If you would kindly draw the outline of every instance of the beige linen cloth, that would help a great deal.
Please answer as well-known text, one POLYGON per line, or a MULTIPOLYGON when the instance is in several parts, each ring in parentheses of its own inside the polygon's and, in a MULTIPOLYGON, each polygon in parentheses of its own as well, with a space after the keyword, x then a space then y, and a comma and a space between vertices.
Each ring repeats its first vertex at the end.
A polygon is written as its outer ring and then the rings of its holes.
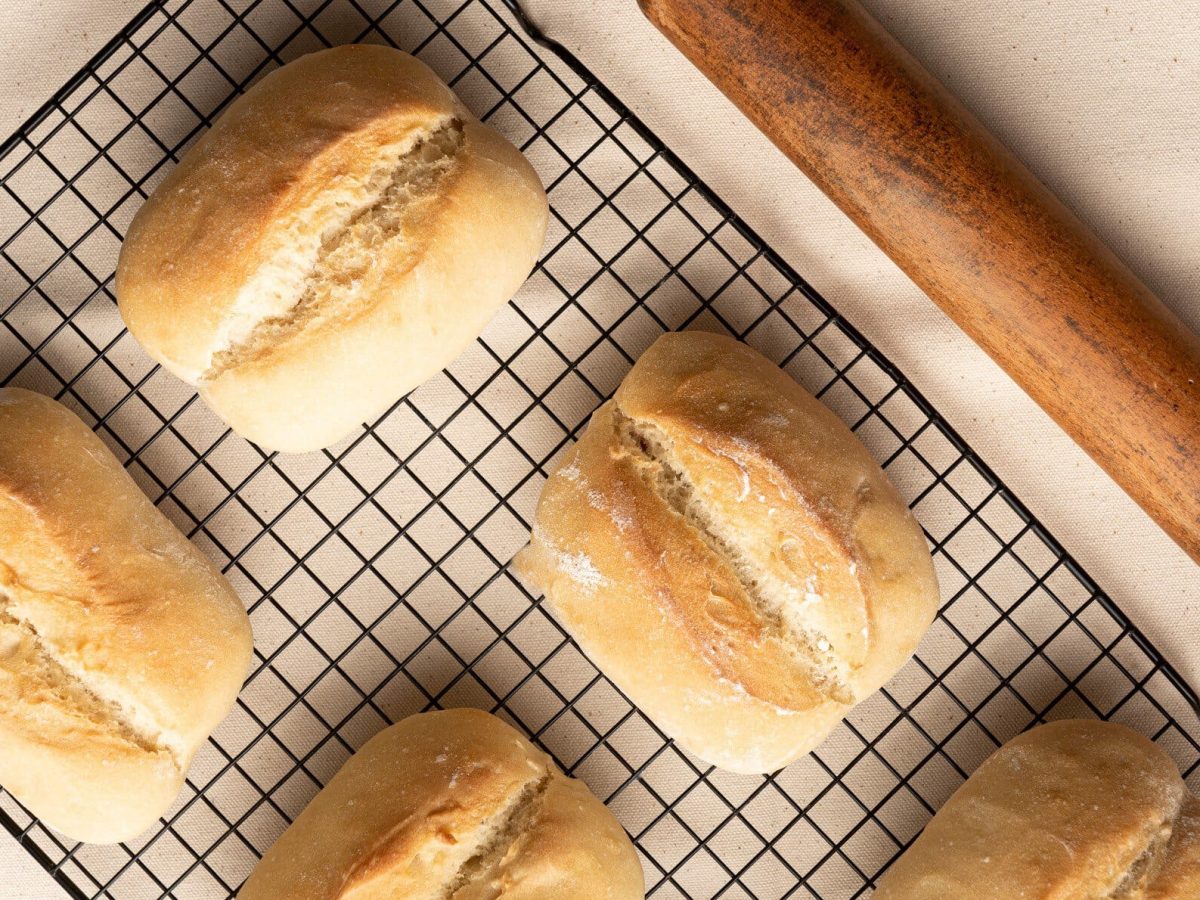
MULTIPOLYGON (((904 371, 1136 623, 1195 685, 1200 678, 1200 571, 1036 406, 642 19, 633 0, 526 0, 535 18, 580 57, 749 223, 904 371)), ((1192 328, 1200 325, 1200 0, 863 0, 873 13, 1101 235, 1192 328)), ((0 133, 7 135, 142 6, 142 0, 0 0, 0 133)), ((36 899, 65 896, 7 836, 0 841, 0 896, 36 899)))

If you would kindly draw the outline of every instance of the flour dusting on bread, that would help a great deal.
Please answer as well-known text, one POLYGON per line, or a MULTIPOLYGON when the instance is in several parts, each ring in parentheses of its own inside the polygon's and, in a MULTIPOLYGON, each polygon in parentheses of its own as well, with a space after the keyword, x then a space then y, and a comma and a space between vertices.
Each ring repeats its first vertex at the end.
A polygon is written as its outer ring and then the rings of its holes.
POLYGON ((838 418, 760 354, 728 338, 695 332, 663 335, 639 360, 612 398, 594 413, 587 428, 542 489, 530 544, 513 559, 512 570, 532 592, 544 592, 549 607, 595 664, 662 730, 703 760, 736 772, 757 773, 775 770, 813 749, 857 703, 894 674, 912 652, 936 611, 937 585, 925 538, 870 453, 838 418))

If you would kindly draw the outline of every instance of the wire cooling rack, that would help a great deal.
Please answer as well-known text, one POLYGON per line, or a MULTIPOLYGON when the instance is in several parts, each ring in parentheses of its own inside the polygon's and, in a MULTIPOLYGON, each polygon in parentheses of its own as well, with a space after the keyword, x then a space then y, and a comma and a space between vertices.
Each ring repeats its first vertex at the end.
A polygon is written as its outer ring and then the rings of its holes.
POLYGON ((71 845, 0 793, 2 822, 74 897, 223 897, 235 891, 259 857, 349 754, 387 723, 435 706, 479 705, 515 722, 607 802, 637 843, 652 897, 858 897, 992 748, 1036 721, 1070 715, 1116 718, 1157 739, 1199 788, 1196 697, 1150 645, 917 392, 567 52, 539 39, 519 13, 488 0, 161 0, 150 5, 0 150, 0 379, 59 397, 89 421, 168 516, 223 567, 251 610, 256 642, 255 665, 235 710, 197 757, 182 796, 156 830, 120 847, 71 845), (674 746, 590 665, 551 617, 508 575, 505 564, 526 539, 533 506, 548 469, 646 346, 661 332, 696 326, 728 330, 769 355, 853 426, 915 508, 932 544, 944 594, 942 611, 912 662, 881 692, 860 706, 818 751, 770 778, 737 776, 711 769, 674 746), (325 453, 269 456, 229 432, 184 385, 154 365, 123 330, 111 292, 120 237, 141 201, 232 97, 263 73, 308 51, 350 41, 387 42, 420 55, 479 113, 526 151, 549 188, 554 219, 544 259, 525 288, 460 360, 360 433, 325 453))

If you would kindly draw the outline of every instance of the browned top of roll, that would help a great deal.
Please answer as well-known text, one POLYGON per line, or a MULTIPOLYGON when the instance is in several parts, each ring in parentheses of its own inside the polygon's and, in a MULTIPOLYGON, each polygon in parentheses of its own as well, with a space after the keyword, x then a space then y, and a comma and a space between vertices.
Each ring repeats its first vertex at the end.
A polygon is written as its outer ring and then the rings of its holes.
POLYGON ((1171 758, 1149 740, 1118 724, 1069 720, 1042 725, 1011 740, 993 754, 947 802, 908 851, 883 875, 875 895, 880 900, 939 900, 964 897, 998 900, 1025 898, 1121 898, 1128 900, 1195 897, 1200 859, 1197 854, 1196 801, 1188 793, 1171 758))
POLYGON ((0 783, 48 823, 77 839, 109 843, 135 836, 165 810, 178 791, 193 754, 229 710, 247 672, 251 649, 249 621, 238 597, 216 568, 153 506, 99 438, 65 407, 41 395, 10 387, 0 391, 0 783))
POLYGON ((408 900, 546 900, 571 897, 580 900, 635 900, 644 896, 643 872, 631 843, 613 816, 580 782, 563 776, 548 757, 498 718, 476 710, 464 709, 415 715, 379 733, 351 758, 269 850, 239 893, 240 900, 362 900, 404 897, 408 900))
POLYGON ((452 361, 521 285, 537 258, 549 217, 545 195, 534 169, 515 147, 472 115, 430 68, 408 54, 383 46, 353 44, 306 55, 265 76, 229 107, 158 186, 130 224, 118 264, 115 282, 121 313, 132 334, 153 357, 199 389, 207 401, 238 433, 271 449, 298 452, 328 447, 452 361))
POLYGON ((867 450, 837 417, 758 352, 725 336, 691 332, 664 335, 641 357, 613 398, 595 414, 586 432, 548 481, 538 507, 531 545, 513 561, 517 573, 546 595, 554 611, 600 668, 666 731, 703 759, 734 771, 770 772, 813 748, 854 704, 878 688, 907 660, 933 617, 939 594, 923 532, 867 450))

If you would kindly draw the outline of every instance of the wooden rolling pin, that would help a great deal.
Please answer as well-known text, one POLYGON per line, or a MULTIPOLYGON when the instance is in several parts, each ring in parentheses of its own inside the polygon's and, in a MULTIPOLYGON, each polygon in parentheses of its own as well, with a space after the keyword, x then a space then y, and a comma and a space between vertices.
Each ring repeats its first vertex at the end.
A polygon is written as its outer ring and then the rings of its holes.
POLYGON ((1200 340, 1087 228, 854 0, 639 0, 646 15, 887 254, 1033 397, 1196 561, 1200 559, 1200 340))

